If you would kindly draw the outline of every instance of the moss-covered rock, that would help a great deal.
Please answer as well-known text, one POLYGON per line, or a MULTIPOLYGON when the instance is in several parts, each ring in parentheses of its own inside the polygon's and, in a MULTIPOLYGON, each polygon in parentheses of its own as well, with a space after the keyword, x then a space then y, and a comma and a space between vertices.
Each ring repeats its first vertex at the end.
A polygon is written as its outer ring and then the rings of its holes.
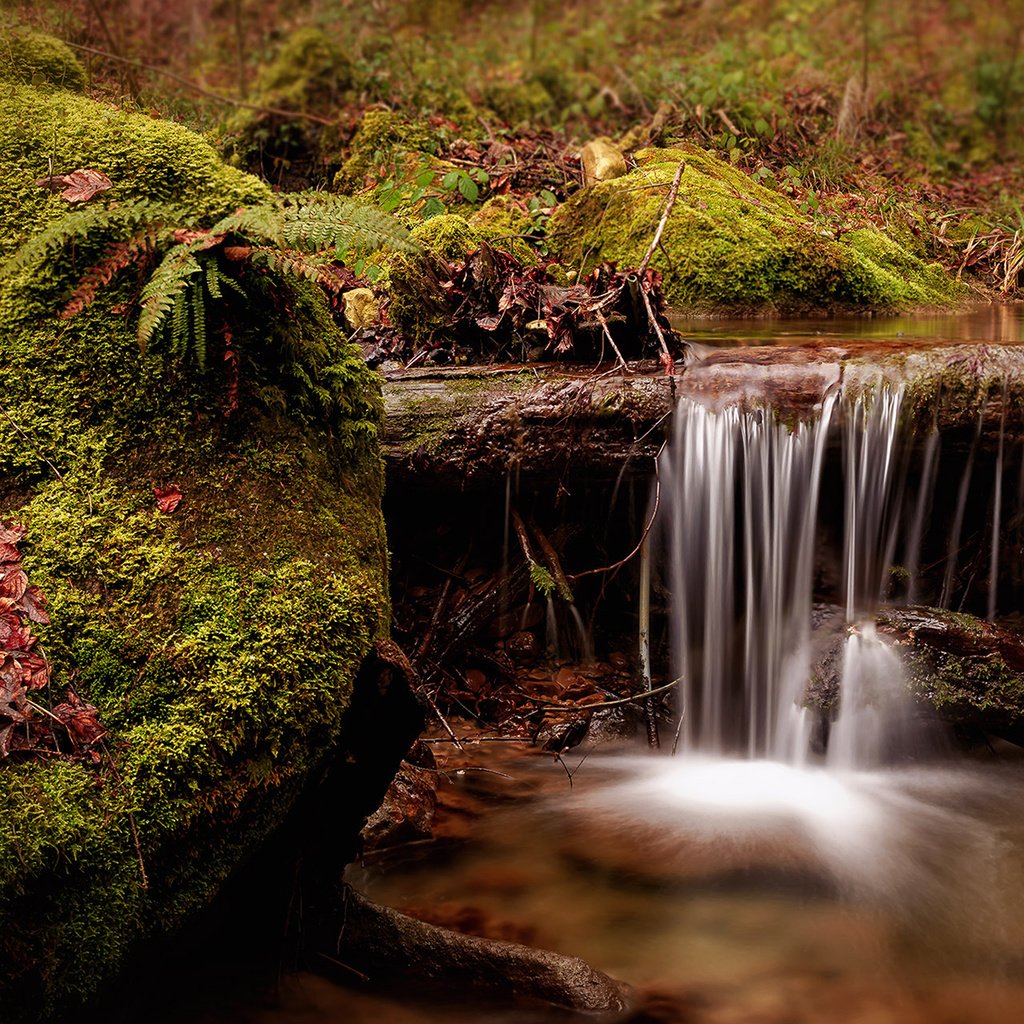
POLYGON ((666 296, 671 304, 709 312, 729 308, 762 311, 941 304, 954 300, 959 288, 939 267, 927 264, 876 229, 854 231, 837 239, 823 232, 785 196, 758 183, 742 171, 694 146, 682 145, 672 149, 646 149, 635 154, 636 169, 628 175, 583 189, 555 211, 549 224, 552 250, 564 263, 585 272, 606 259, 623 266, 639 265, 655 234, 678 164, 686 161, 678 194, 652 265, 663 273, 666 296))
MULTIPOLYGON (((139 286, 130 271, 71 321, 49 312, 88 266, 83 257, 0 279, 0 395, 0 516, 25 522, 24 565, 49 598, 52 623, 41 629, 43 649, 53 664, 52 698, 71 687, 98 707, 110 732, 102 764, 44 760, 0 763, 0 997, 5 1022, 36 1017, 90 996, 141 936, 172 926, 209 901, 240 858, 271 831, 335 744, 356 668, 387 620, 386 552, 380 508, 382 476, 376 438, 381 409, 378 384, 333 325, 317 292, 300 286, 281 298, 278 314, 264 299, 237 335, 241 358, 238 408, 229 414, 232 383, 223 360, 206 370, 137 345, 131 309, 139 286), (284 381, 285 367, 334 401, 311 407, 284 381), (153 489, 174 484, 185 497, 172 515, 157 509, 153 489)), ((66 213, 65 202, 33 186, 54 153, 60 170, 93 166, 116 184, 93 204, 149 197, 174 200, 201 224, 268 195, 265 185, 223 165, 200 138, 176 126, 132 116, 73 95, 3 84, 6 115, 0 127, 0 246, 4 254, 66 213)))
POLYGON ((11 81, 24 84, 45 85, 73 91, 83 91, 86 81, 85 71, 70 48, 54 37, 19 27, 0 31, 0 81, 11 81))
POLYGON ((436 153, 437 144, 427 125, 421 122, 409 120, 400 113, 384 109, 371 109, 364 114, 348 148, 348 155, 334 179, 333 188, 337 191, 348 193, 365 188, 369 177, 376 178, 382 169, 386 172, 393 168, 393 177, 399 180, 403 179, 403 170, 409 170, 423 162, 423 157, 436 153))
POLYGON ((339 109, 352 98, 354 86, 352 65, 336 38, 317 28, 307 27, 296 30, 284 39, 276 56, 259 74, 249 98, 258 109, 239 109, 224 125, 227 141, 225 147, 234 161, 279 181, 293 168, 299 177, 323 180, 330 157, 340 143, 339 128, 298 116, 292 117, 276 111, 300 112, 314 115, 329 122, 338 117, 339 109))

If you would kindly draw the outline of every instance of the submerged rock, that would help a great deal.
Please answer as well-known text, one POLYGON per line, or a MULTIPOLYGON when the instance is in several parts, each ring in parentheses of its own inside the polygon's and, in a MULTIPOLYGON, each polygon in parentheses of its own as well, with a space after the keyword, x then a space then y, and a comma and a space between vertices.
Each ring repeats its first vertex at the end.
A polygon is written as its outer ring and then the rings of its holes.
POLYGON ((104 227, 141 199, 176 203, 184 223, 201 226, 270 195, 263 183, 225 166, 201 138, 178 126, 117 110, 66 92, 5 85, 6 116, 0 126, 0 260, 0 356, 0 517, 25 524, 24 566, 49 599, 52 623, 39 629, 57 700, 70 688, 98 709, 109 735, 100 765, 59 758, 0 761, 0 997, 5 1022, 36 1019, 88 999, 143 937, 172 928, 209 902, 238 863, 271 832, 333 753, 357 668, 387 620, 386 553, 380 506, 382 475, 376 441, 381 408, 378 383, 338 332, 315 290, 299 284, 288 295, 288 316, 275 316, 272 296, 251 294, 232 322, 237 376, 226 358, 200 362, 192 349, 179 354, 158 338, 143 352, 135 331, 136 274, 127 271, 99 290, 94 302, 69 320, 57 317, 69 295, 113 240, 104 227), (58 171, 89 167, 108 175, 114 186, 70 216, 66 201, 34 185, 53 158, 58 171), (65 232, 77 238, 73 257, 59 249, 44 261, 8 260, 26 239, 65 232), (157 499, 172 490, 182 495, 176 508, 157 499))

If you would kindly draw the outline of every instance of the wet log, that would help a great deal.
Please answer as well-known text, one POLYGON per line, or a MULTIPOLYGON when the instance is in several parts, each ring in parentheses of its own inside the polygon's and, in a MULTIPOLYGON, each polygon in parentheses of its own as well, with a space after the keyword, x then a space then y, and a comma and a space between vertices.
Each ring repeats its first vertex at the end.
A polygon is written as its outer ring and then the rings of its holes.
POLYGON ((577 958, 507 942, 477 938, 428 924, 371 902, 351 889, 346 889, 344 914, 337 946, 323 957, 326 964, 334 962, 364 973, 369 983, 407 986, 461 997, 468 990, 503 1001, 538 1001, 571 1010, 589 1013, 615 1012, 624 1008, 626 987, 577 958))
POLYGON ((898 341, 883 343, 863 343, 774 346, 702 350, 676 375, 668 377, 653 363, 631 365, 628 372, 588 367, 459 367, 402 371, 385 380, 385 445, 389 471, 393 476, 427 476, 461 486, 474 481, 501 479, 510 469, 550 478, 568 473, 616 472, 627 466, 649 475, 651 462, 668 434, 672 411, 682 395, 721 406, 771 407, 784 423, 810 416, 827 394, 842 386, 857 389, 874 387, 879 381, 907 383, 906 414, 927 429, 933 424, 952 437, 958 430, 968 441, 978 431, 983 446, 994 447, 1003 428, 1019 436, 1024 428, 1024 349, 1012 346, 960 345, 929 348, 898 341))

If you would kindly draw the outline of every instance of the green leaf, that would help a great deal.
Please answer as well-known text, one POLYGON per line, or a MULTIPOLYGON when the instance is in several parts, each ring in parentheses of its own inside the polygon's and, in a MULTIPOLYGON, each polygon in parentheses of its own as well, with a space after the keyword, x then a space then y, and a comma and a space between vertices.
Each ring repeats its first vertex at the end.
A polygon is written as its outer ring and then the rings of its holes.
POLYGON ((458 189, 462 196, 470 203, 476 203, 479 196, 479 187, 468 175, 464 175, 459 178, 458 189))

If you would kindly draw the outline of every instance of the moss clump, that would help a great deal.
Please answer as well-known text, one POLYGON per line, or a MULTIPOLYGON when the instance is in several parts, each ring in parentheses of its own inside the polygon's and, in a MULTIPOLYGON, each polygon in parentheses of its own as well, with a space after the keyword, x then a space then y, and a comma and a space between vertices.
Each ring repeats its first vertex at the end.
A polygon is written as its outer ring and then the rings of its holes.
POLYGON ((271 177, 280 176, 281 164, 300 163, 308 171, 325 166, 327 156, 340 143, 336 131, 303 118, 293 118, 269 112, 269 108, 310 113, 329 118, 351 97, 354 86, 352 65, 334 37, 317 28, 302 28, 287 36, 274 60, 261 71, 253 89, 252 102, 265 110, 240 110, 224 125, 229 141, 226 147, 234 161, 255 169, 259 167, 271 177))
POLYGON ((937 267, 928 265, 876 230, 858 231, 839 239, 827 236, 786 197, 759 184, 738 169, 691 145, 667 150, 648 149, 636 153, 637 169, 628 175, 584 189, 556 210, 549 224, 554 254, 583 272, 608 259, 622 266, 639 265, 653 237, 667 198, 667 189, 681 160, 686 166, 673 210, 651 264, 663 273, 666 295, 670 303, 706 312, 730 308, 765 310, 948 303, 957 293, 957 285, 937 267))
POLYGON ((397 112, 381 109, 366 111, 349 146, 349 154, 333 182, 334 190, 342 192, 351 192, 365 188, 369 176, 379 177, 381 172, 393 169, 392 177, 401 181, 403 168, 409 163, 418 164, 415 154, 432 155, 437 151, 436 142, 428 126, 420 122, 410 121, 397 112))
POLYGON ((24 84, 43 85, 79 92, 85 88, 86 80, 85 71, 70 48, 56 38, 24 28, 0 31, 0 81, 10 81, 24 84))
POLYGON ((5 113, 0 122, 0 157, 4 171, 0 199, 0 257, 10 253, 48 223, 68 212, 68 203, 53 192, 36 186, 35 181, 48 173, 51 157, 54 172, 65 173, 78 168, 93 168, 106 174, 114 184, 103 196, 105 202, 141 198, 183 205, 200 218, 211 218, 271 197, 270 189, 255 179, 223 164, 214 150, 194 133, 178 125, 124 112, 65 92, 46 92, 10 82, 0 82, 0 99, 5 113))
MULTIPOLYGON (((44 762, 0 763, 0 954, 5 964, 0 989, 5 1021, 31 1020, 90 996, 141 936, 173 925, 210 899, 240 858, 274 827, 335 744, 356 668, 387 620, 386 552, 380 508, 382 472, 376 440, 381 410, 378 382, 335 329, 318 293, 300 286, 275 306, 264 296, 246 335, 237 411, 225 416, 225 369, 199 369, 138 348, 132 318, 117 311, 134 297, 134 281, 116 285, 70 322, 35 312, 39 297, 72 285, 84 268, 63 263, 47 268, 44 283, 5 279, 0 284, 0 386, 18 422, 0 420, 0 514, 26 523, 25 567, 49 597, 52 624, 42 630, 42 645, 54 666, 51 694, 59 700, 68 684, 101 709, 116 767, 44 762), (287 356, 293 373, 335 398, 317 409, 293 403, 288 387, 270 388, 287 356), (185 497, 173 516, 157 510, 152 489, 174 483, 185 497), (150 884, 143 882, 133 829, 150 884)), ((17 201, 22 179, 40 175, 55 144, 62 165, 101 168, 115 181, 122 202, 150 194, 176 199, 199 224, 268 194, 260 183, 220 164, 206 144, 181 128, 122 113, 66 93, 45 95, 19 85, 7 91, 9 116, 2 126, 0 236, 7 247, 66 213, 59 200, 30 191, 17 201)))

